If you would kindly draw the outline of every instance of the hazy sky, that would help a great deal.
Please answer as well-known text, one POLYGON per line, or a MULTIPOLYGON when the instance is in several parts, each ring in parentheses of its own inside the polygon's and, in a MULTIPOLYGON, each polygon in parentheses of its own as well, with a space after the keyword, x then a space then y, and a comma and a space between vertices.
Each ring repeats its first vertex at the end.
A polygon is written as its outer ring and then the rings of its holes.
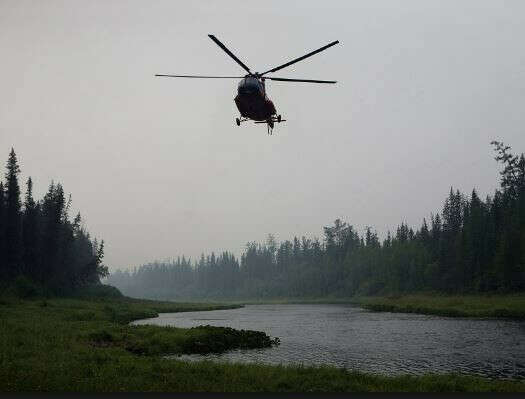
POLYGON ((450 186, 469 193, 475 186, 484 197, 498 185, 498 170, 489 142, 494 139, 504 140, 518 153, 525 151, 525 1, 436 1, 406 0, 364 1, 44 1, 0 0, 0 156, 4 165, 12 145, 19 156, 24 183, 29 174, 34 180, 36 197, 41 198, 52 179, 61 182, 73 199, 73 213, 80 209, 90 233, 106 241, 105 263, 113 270, 182 254, 196 257, 202 252, 229 250, 238 254, 247 241, 261 241, 271 232, 281 241, 297 235, 322 236, 322 227, 340 217, 362 230, 368 224, 382 233, 394 229, 403 220, 416 227, 432 211, 439 211, 450 186), (267 135, 265 125, 234 125, 236 80, 202 80, 155 78, 154 73, 243 75, 243 71, 206 36, 213 33, 253 70, 261 72, 338 39, 341 44, 274 74, 283 77, 339 80, 337 85, 267 82, 268 93, 287 122, 277 126, 272 137, 267 135))

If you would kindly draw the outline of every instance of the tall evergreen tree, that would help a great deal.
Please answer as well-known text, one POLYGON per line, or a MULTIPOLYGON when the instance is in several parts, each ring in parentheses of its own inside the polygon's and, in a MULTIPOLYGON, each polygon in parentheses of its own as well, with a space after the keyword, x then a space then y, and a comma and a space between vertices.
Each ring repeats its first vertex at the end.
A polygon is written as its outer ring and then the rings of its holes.
POLYGON ((18 181, 18 177, 20 170, 14 149, 11 149, 7 164, 7 170, 5 175, 7 192, 6 199, 6 256, 5 261, 7 278, 11 279, 22 272, 22 234, 20 189, 18 181))
POLYGON ((0 289, 10 284, 15 277, 22 275, 54 293, 70 293, 81 286, 100 282, 100 277, 107 276, 107 267, 102 264, 104 249, 103 241, 99 244, 91 240, 89 235, 80 224, 80 214, 71 222, 67 219, 72 197, 66 202, 62 185, 52 183, 43 200, 38 202, 33 198, 33 183, 30 177, 27 182, 27 188, 22 209, 18 179, 20 171, 15 153, 12 149, 8 158, 5 185, 0 181, 0 289))
POLYGON ((37 275, 39 267, 38 244, 39 229, 38 222, 38 206, 34 200, 33 195, 33 184, 30 176, 27 181, 24 205, 23 220, 23 236, 24 258, 24 274, 33 276, 37 275))
POLYGON ((7 256, 6 249, 7 251, 6 232, 7 219, 6 200, 6 196, 4 186, 2 181, 0 181, 0 281, 7 281, 7 256))

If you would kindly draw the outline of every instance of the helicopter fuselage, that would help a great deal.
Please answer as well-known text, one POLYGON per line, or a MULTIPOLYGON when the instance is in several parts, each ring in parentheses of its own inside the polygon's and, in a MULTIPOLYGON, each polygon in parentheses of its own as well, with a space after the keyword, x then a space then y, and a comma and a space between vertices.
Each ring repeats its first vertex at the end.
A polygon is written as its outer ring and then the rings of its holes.
POLYGON ((272 101, 268 98, 266 94, 264 81, 258 79, 252 76, 247 76, 238 83, 238 92, 234 100, 241 116, 257 121, 266 121, 272 119, 272 115, 276 115, 276 110, 272 101))

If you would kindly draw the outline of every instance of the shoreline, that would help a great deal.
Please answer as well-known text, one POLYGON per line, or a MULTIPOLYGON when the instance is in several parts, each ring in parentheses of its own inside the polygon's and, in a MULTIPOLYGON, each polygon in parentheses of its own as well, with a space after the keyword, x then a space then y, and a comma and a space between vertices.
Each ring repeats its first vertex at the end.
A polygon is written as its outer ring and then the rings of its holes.
POLYGON ((222 335, 237 340, 235 335, 224 335, 224 331, 209 331, 151 326, 131 326, 127 324, 132 320, 154 317, 159 313, 178 311, 191 311, 238 307, 239 304, 186 304, 130 299, 78 299, 64 298, 25 300, 1 298, 0 305, 0 353, 2 360, 0 371, 0 391, 7 392, 45 391, 96 392, 136 391, 179 392, 201 391, 216 392, 308 392, 332 392, 336 391, 355 392, 378 391, 386 392, 489 391, 525 392, 525 382, 520 380, 496 380, 468 375, 452 374, 429 374, 421 376, 384 376, 326 366, 278 366, 239 363, 223 364, 208 361, 190 362, 162 357, 183 349, 195 354, 193 344, 209 337, 212 344, 222 335))
POLYGON ((525 294, 501 295, 482 296, 478 295, 443 295, 414 294, 410 295, 387 297, 364 297, 359 300, 360 305, 369 310, 374 311, 385 312, 410 313, 441 316, 447 317, 481 319, 507 319, 521 321, 525 320, 525 294))
POLYGON ((371 311, 382 312, 411 313, 449 317, 481 319, 498 319, 525 320, 525 294, 520 294, 460 295, 449 295, 438 293, 417 293, 413 294, 384 296, 365 296, 334 298, 277 298, 236 300, 238 299, 224 300, 229 303, 242 305, 303 304, 338 304, 355 305, 371 311))

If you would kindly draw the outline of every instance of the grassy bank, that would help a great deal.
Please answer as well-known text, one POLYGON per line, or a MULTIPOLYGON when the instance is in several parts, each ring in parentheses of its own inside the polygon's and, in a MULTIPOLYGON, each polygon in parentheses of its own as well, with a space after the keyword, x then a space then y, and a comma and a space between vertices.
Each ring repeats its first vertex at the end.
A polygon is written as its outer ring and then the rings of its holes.
POLYGON ((437 293, 422 293, 420 294, 385 296, 341 297, 309 298, 287 298, 253 299, 230 301, 230 303, 241 304, 352 304, 361 306, 369 310, 408 313, 414 313, 455 317, 490 318, 507 318, 519 320, 525 320, 525 294, 495 295, 448 295, 437 293))
POLYGON ((228 303, 236 304, 249 305, 277 304, 358 304, 359 300, 356 298, 327 297, 322 298, 311 297, 313 298, 279 298, 257 299, 247 299, 243 300, 233 299, 228 301, 228 303))
POLYGON ((525 320, 525 294, 505 295, 490 295, 485 296, 475 295, 460 295, 456 296, 433 294, 420 294, 418 295, 411 295, 380 297, 366 297, 356 298, 356 302, 367 309, 375 311, 382 311, 425 314, 455 317, 498 318, 509 318, 521 320, 525 320))
POLYGON ((233 347, 251 347, 261 345, 262 336, 254 333, 241 334, 231 329, 209 328, 182 329, 170 327, 146 326, 131 326, 127 324, 132 319, 155 316, 157 312, 208 310, 225 308, 221 305, 183 304, 123 299, 88 300, 73 299, 31 300, 0 299, 0 391, 190 391, 525 391, 525 382, 497 381, 459 375, 411 377, 386 377, 353 372, 330 367, 286 367, 257 365, 223 364, 208 362, 189 363, 163 358, 166 353, 190 353, 214 350, 220 351, 233 347))

